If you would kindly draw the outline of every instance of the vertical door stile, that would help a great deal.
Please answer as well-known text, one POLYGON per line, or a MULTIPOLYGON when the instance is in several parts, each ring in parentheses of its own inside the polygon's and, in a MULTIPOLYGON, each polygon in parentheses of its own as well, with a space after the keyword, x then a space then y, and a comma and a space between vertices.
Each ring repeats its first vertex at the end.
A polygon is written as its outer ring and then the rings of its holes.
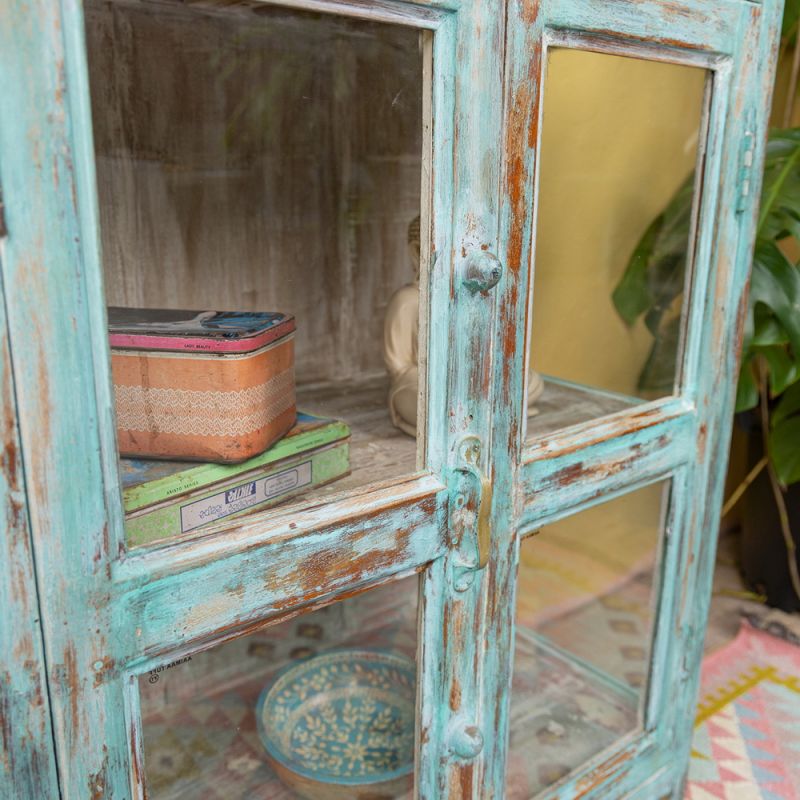
POLYGON ((4 616, 0 629, 0 735, 2 754, 0 761, 0 795, 36 798, 57 798, 59 793, 55 760, 40 617, 17 423, 14 385, 8 341, 2 281, 0 281, 0 405, 3 411, 2 469, 0 475, 0 603, 4 616))
MULTIPOLYGON (((502 282, 495 286, 502 266, 497 264, 498 198, 502 110, 502 65, 505 15, 503 5, 493 0, 475 0, 459 10, 454 58, 456 110, 451 143, 454 155, 454 171, 452 187, 436 178, 437 191, 451 191, 454 199, 452 247, 437 256, 433 270, 441 275, 445 271, 453 322, 448 341, 441 343, 448 353, 448 397, 447 442, 443 454, 450 492, 449 526, 452 550, 428 569, 422 585, 423 643, 420 692, 422 697, 421 740, 417 781, 417 796, 425 799, 502 797, 502 783, 490 785, 495 779, 494 767, 485 761, 486 741, 496 736, 481 694, 482 686, 497 681, 486 655, 493 633, 487 625, 486 609, 493 582, 492 564, 479 569, 478 521, 482 498, 487 512, 494 470, 490 437, 493 387, 493 337, 502 282)), ((450 125, 436 116, 435 125, 450 125)), ((434 141, 444 138, 440 130, 434 141)))
MULTIPOLYGON (((667 717, 659 727, 664 745, 681 768, 688 759, 693 721, 693 710, 699 686, 700 670, 714 568, 719 519, 733 416, 735 385, 747 306, 747 283, 756 231, 755 225, 763 168, 772 84, 776 66, 782 2, 758 4, 743 3, 741 9, 741 27, 734 58, 735 87, 727 110, 727 133, 722 162, 722 191, 718 213, 718 225, 710 273, 700 278, 707 281, 708 292, 702 331, 696 332, 701 345, 694 373, 687 376, 687 383, 694 388, 697 399, 697 451, 682 487, 687 511, 679 535, 680 560, 672 631, 675 640, 663 670, 671 679, 670 696, 665 698, 664 712, 667 717), (742 208, 738 177, 743 149, 754 146, 751 183, 748 202, 742 208)), ((678 785, 672 796, 681 797, 682 787, 678 785)), ((672 777, 680 785, 681 774, 672 777)))
MULTIPOLYGON (((551 37, 565 46, 707 69, 706 105, 700 128, 697 190, 698 215, 693 225, 694 268, 688 292, 679 396, 682 428, 695 434, 669 443, 671 492, 663 529, 659 568, 655 572, 656 618, 649 667, 649 685, 639 729, 549 788, 546 797, 600 796, 681 797, 689 755, 709 604, 744 321, 748 312, 746 286, 751 261, 783 2, 733 3, 724 10, 699 0, 680 2, 681 22, 658 0, 644 4, 590 4, 509 0, 506 58, 505 150, 500 238, 506 273, 499 317, 514 329, 514 342, 497 330, 493 430, 496 526, 502 519, 506 502, 512 519, 517 519, 523 486, 514 472, 519 460, 520 435, 515 426, 525 419, 524 400, 526 301, 533 275, 532 248, 536 238, 536 181, 543 43, 551 37), (742 164, 750 165, 750 176, 742 178, 742 164), (511 488, 503 486, 506 474, 512 479, 511 488)), ((487 620, 495 622, 485 669, 508 677, 512 672, 517 561, 520 557, 516 530, 503 538, 496 532, 491 595, 487 602, 487 620)), ((485 749, 486 758, 499 777, 508 759, 508 699, 499 701, 507 686, 497 684, 497 713, 491 721, 484 707, 483 723, 497 728, 497 741, 485 749)), ((636 487, 642 468, 634 459, 621 475, 624 492, 636 487)), ((542 488, 541 498, 557 505, 564 495, 542 488)), ((536 504, 538 488, 528 483, 527 504, 536 504)), ((499 778, 486 779, 485 786, 500 785, 499 778)), ((583 445, 572 441, 579 461, 583 445)), ((483 705, 491 702, 486 681, 483 705)))
POLYGON ((503 797, 508 753, 510 688, 513 670, 517 564, 519 552, 519 536, 513 521, 517 518, 518 470, 524 433, 526 377, 526 323, 529 298, 533 220, 535 212, 535 169, 539 137, 543 42, 539 2, 512 0, 508 4, 504 80, 503 165, 501 183, 499 247, 505 271, 498 298, 497 324, 493 344, 496 354, 493 370, 495 392, 491 423, 495 460, 494 531, 487 602, 487 628, 485 662, 486 678, 483 688, 484 725, 494 732, 487 743, 485 784, 489 797, 503 797))
POLYGON ((12 3, 0 24, 0 67, 7 87, 0 98, 0 159, 9 234, 4 243, 2 264, 28 504, 40 600, 59 779, 63 797, 121 798, 130 797, 126 732, 123 725, 123 697, 112 641, 110 575, 111 559, 120 550, 119 528, 109 524, 104 464, 114 455, 104 451, 111 414, 107 403, 99 408, 96 366, 107 358, 102 299, 97 275, 87 275, 86 249, 92 249, 81 216, 87 212, 79 186, 85 165, 76 162, 92 147, 74 146, 91 135, 87 101, 74 49, 82 37, 80 8, 72 3, 64 15, 61 3, 38 1, 24 4, 12 3))

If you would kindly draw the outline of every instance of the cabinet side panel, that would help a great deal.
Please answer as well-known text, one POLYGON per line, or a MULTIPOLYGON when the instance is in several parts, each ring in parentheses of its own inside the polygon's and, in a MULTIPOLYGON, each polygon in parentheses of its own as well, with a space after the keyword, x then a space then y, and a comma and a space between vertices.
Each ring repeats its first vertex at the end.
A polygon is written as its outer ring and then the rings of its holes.
MULTIPOLYGON (((129 762, 121 683, 108 619, 110 559, 119 549, 121 528, 108 519, 106 498, 107 483, 100 433, 112 420, 105 375, 94 367, 107 357, 102 300, 96 268, 84 258, 86 249, 92 250, 91 208, 84 228, 78 206, 88 202, 82 182, 87 178, 82 146, 91 138, 79 65, 82 36, 79 3, 38 1, 7 4, 0 20, 0 70, 5 82, 0 98, 0 161, 8 234, 4 243, 2 265, 31 535, 36 566, 58 772, 62 793, 68 798, 130 798, 129 762)), ((50 798, 53 794, 47 791, 29 796, 50 798)))
POLYGON ((761 184, 769 115, 783 3, 779 0, 758 5, 742 3, 741 28, 735 57, 722 163, 722 189, 717 217, 718 225, 709 275, 701 276, 708 288, 697 365, 687 377, 688 391, 695 389, 697 401, 697 455, 682 487, 686 501, 685 522, 680 531, 678 576, 665 575, 665 582, 675 587, 671 624, 672 646, 654 678, 665 686, 659 730, 663 744, 672 754, 677 773, 673 797, 683 797, 680 781, 687 765, 714 568, 717 537, 734 407, 735 380, 738 373, 744 321, 748 312, 747 284, 756 233, 756 216, 761 184), (742 205, 737 180, 749 142, 753 141, 750 199, 742 205))
MULTIPOLYGON (((0 474, 0 607, 3 611, 0 635, 0 795, 10 797, 57 798, 58 790, 38 604, 17 427, 13 380, 7 334, 4 303, 0 302, 0 406, 2 410, 2 468, 0 474)), ((0 301, 2 297, 2 286, 0 282, 0 301)))

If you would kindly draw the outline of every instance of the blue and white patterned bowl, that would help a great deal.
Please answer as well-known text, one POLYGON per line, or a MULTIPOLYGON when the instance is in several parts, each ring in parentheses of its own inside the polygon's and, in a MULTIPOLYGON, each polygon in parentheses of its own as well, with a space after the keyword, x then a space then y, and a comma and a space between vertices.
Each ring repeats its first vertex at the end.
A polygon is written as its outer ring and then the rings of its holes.
POLYGON ((271 766, 284 783, 303 797, 312 800, 355 800, 359 798, 395 798, 407 792, 413 784, 416 682, 414 662, 406 657, 386 652, 365 650, 336 650, 292 665, 278 674, 259 696, 256 713, 259 733, 271 766))

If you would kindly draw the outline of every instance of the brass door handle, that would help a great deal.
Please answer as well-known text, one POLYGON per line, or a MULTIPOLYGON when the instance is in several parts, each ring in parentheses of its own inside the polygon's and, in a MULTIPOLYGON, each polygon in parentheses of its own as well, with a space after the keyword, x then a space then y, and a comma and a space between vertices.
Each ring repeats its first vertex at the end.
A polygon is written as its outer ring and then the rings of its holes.
POLYGON ((472 435, 464 438, 461 443, 460 450, 462 463, 457 468, 460 472, 471 475, 478 484, 479 492, 476 532, 478 557, 476 564, 464 565, 474 571, 481 570, 487 565, 490 556, 491 540, 491 519, 493 484, 480 465, 482 443, 479 437, 472 435))

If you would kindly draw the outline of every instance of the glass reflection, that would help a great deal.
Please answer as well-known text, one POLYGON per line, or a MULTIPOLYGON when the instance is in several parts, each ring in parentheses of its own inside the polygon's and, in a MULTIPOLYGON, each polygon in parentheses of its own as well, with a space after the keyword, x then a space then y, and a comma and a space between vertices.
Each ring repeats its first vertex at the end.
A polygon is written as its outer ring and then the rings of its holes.
POLYGON ((691 252, 694 184, 692 174, 698 159, 707 74, 700 69, 617 56, 557 48, 549 50, 544 96, 533 285, 530 358, 528 438, 622 410, 642 401, 673 393, 681 352, 684 277, 691 252), (676 257, 648 268, 666 249, 676 257), (537 374, 546 376, 542 393, 537 397, 537 374), (679 197, 669 207, 665 218, 658 217, 678 192, 679 197))
POLYGON ((511 706, 511 739, 508 798, 527 798, 560 779, 638 727, 642 700, 646 691, 653 624, 658 555, 668 496, 668 484, 657 484, 623 496, 550 525, 521 544, 517 593, 515 658, 511 706))
MULTIPOLYGON (((293 364, 298 412, 346 423, 348 455, 334 469, 317 469, 292 497, 300 502, 415 472, 418 458, 415 423, 420 394, 418 370, 420 294, 426 224, 422 201, 423 97, 430 92, 427 35, 411 27, 294 10, 252 0, 86 0, 85 13, 105 288, 109 306, 234 311, 278 311, 295 316, 293 364)), ((140 518, 151 509, 124 498, 130 547, 195 532, 179 524, 143 523, 140 518)), ((164 474, 164 463, 142 469, 138 459, 120 469, 127 491, 164 474)), ((166 385, 147 385, 153 392, 220 391, 220 381, 188 386, 169 383, 178 370, 167 370, 166 385)), ((163 436, 140 402, 134 413, 138 438, 163 436)), ((181 502, 203 502, 243 483, 238 476, 181 502)), ((248 460, 245 471, 272 481, 273 475, 248 460)), ((190 419, 179 424, 210 439, 207 428, 190 419)), ((197 465, 174 463, 168 478, 197 465)), ((289 499, 278 492, 256 510, 289 499)), ((230 414, 229 428, 240 424, 242 415, 230 414)), ((168 419, 171 407, 158 412, 168 419)))
MULTIPOLYGON (((393 771, 397 758, 413 759, 415 687, 413 680, 416 649, 417 577, 411 577, 205 651, 170 660, 138 678, 143 728, 145 777, 148 796, 156 800, 196 800, 201 797, 222 800, 296 800, 297 778, 280 770, 283 764, 298 770, 302 764, 326 763, 328 772, 342 773, 356 768, 359 757, 380 775, 393 771), (357 696, 347 709, 338 708, 338 723, 331 709, 339 700, 323 686, 332 676, 313 666, 323 654, 335 659, 354 651, 369 651, 392 661, 389 674, 396 677, 395 661, 409 671, 410 681, 391 678, 393 703, 385 703, 379 692, 370 708, 357 696), (303 708, 293 710, 294 716, 280 728, 293 731, 289 750, 277 759, 265 748, 263 693, 281 676, 299 667, 316 670, 307 682, 306 694, 319 684, 323 689, 312 702, 308 728, 300 718, 303 708), (342 719, 348 715, 354 719, 348 739, 342 719), (345 747, 350 758, 346 763, 341 757, 345 747)), ((414 774, 409 770, 386 786, 373 785, 375 796, 390 790, 395 797, 408 795, 414 774)), ((342 790, 331 777, 327 786, 309 787, 318 793, 342 790)), ((339 674, 346 668, 341 661, 336 663, 339 674)))

